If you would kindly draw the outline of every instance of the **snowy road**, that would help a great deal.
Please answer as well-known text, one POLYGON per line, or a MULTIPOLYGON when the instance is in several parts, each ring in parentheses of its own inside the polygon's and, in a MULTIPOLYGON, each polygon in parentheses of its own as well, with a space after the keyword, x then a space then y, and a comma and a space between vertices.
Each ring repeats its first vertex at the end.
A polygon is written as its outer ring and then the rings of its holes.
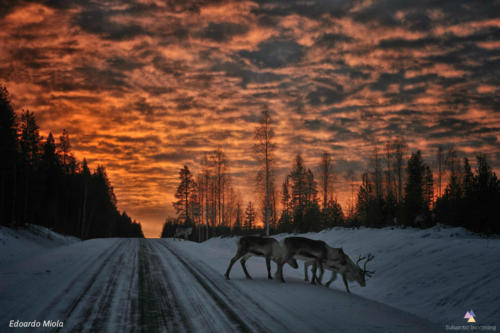
POLYGON ((388 306, 337 290, 307 284, 292 276, 286 284, 266 280, 265 271, 256 270, 256 265, 263 268, 258 258, 249 269, 255 280, 243 280, 240 265, 235 265, 230 282, 222 277, 231 254, 199 253, 195 243, 162 239, 94 239, 48 250, 14 264, 3 265, 0 269, 0 332, 8 331, 10 321, 57 320, 64 322, 64 328, 44 330, 108 332, 116 331, 147 332, 235 332, 239 331, 264 332, 431 332, 436 329, 431 322, 388 306))

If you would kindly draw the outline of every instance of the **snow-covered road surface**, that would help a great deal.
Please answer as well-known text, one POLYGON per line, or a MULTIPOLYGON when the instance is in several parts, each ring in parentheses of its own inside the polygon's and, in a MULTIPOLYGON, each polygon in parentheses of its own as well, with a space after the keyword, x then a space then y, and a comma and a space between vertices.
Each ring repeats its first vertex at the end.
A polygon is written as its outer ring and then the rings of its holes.
POLYGON ((286 284, 267 280, 265 270, 258 271, 249 266, 253 280, 243 280, 240 265, 234 266, 230 281, 224 280, 223 273, 232 253, 226 253, 209 262, 213 253, 197 253, 198 244, 164 239, 95 239, 49 249, 33 256, 5 264, 0 269, 0 332, 9 331, 9 321, 59 320, 65 323, 62 331, 123 332, 232 332, 242 331, 259 332, 432 332, 438 328, 426 320, 385 305, 342 291, 308 284, 295 277, 288 278, 286 284))

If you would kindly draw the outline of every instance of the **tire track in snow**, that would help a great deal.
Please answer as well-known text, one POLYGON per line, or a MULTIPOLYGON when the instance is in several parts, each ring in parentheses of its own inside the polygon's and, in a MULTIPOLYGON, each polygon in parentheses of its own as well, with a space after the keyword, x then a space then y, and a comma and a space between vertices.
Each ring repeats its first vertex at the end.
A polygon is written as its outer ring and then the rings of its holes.
POLYGON ((164 278, 161 282, 167 284, 179 301, 184 311, 189 314, 190 324, 195 332, 201 331, 216 332, 222 332, 249 331, 249 328, 243 329, 244 323, 233 320, 230 313, 210 293, 211 290, 205 289, 197 277, 190 272, 182 262, 169 251, 164 248, 157 240, 151 240, 150 242, 155 250, 160 261, 159 267, 163 274, 164 278))
MULTIPOLYGON (((83 313, 83 316, 79 318, 79 322, 70 329, 73 331, 112 331, 119 324, 127 324, 130 322, 127 317, 117 320, 116 316, 120 310, 116 308, 116 301, 122 293, 123 289, 120 283, 125 277, 131 277, 128 271, 133 269, 127 263, 127 257, 134 251, 129 251, 134 248, 135 240, 120 240, 118 247, 120 252, 115 252, 110 256, 106 258, 106 265, 99 270, 99 275, 90 288, 83 297, 86 301, 81 301, 78 306, 81 311, 75 311, 75 318, 79 313, 83 313)), ((74 320, 71 314, 67 317, 68 323, 74 320)))
POLYGON ((97 257, 82 268, 77 276, 67 283, 66 287, 59 293, 53 299, 36 317, 39 318, 63 318, 63 322, 71 315, 78 305, 84 298, 98 277, 104 267, 108 264, 108 260, 113 257, 119 248, 120 243, 118 240, 114 245, 107 249, 105 253, 107 253, 106 257, 100 256, 97 257), (76 298, 71 301, 69 305, 64 312, 55 317, 52 314, 57 311, 58 306, 64 303, 75 287, 75 284, 80 281, 83 275, 82 273, 89 271, 90 270, 94 272, 89 278, 76 298))
POLYGON ((139 325, 142 332, 190 332, 190 327, 189 322, 179 306, 178 301, 170 288, 163 283, 159 269, 161 265, 157 255, 153 253, 149 240, 140 240, 138 260, 138 279, 139 283, 138 300, 139 325))
POLYGON ((197 263, 181 255, 176 251, 170 248, 167 242, 161 240, 159 243, 182 263, 186 268, 197 280, 204 289, 215 299, 217 303, 240 327, 241 331, 255 331, 259 332, 280 331, 293 331, 293 327, 289 327, 271 314, 252 299, 252 297, 224 279, 218 274, 216 275, 210 272, 208 267, 202 267, 197 263), (268 327, 262 323, 272 324, 268 327), (224 290, 220 285, 224 283, 224 290))

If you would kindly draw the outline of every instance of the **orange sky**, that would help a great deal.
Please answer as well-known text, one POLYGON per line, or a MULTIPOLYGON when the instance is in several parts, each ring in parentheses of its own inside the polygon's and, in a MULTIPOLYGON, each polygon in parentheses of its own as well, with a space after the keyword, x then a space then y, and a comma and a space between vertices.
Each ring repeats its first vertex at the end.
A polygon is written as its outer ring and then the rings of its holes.
POLYGON ((307 166, 315 170, 323 151, 331 152, 337 177, 336 192, 345 209, 351 198, 347 172, 352 169, 358 180, 375 145, 381 147, 392 138, 404 138, 412 151, 420 148, 430 163, 438 145, 455 146, 461 156, 473 157, 476 152, 485 152, 496 171, 500 170, 500 117, 499 113, 500 41, 500 8, 492 2, 430 1, 313 1, 307 2, 273 1, 152 1, 132 0, 99 5, 85 0, 72 5, 65 1, 20 1, 4 6, 0 14, 0 82, 9 88, 16 111, 27 109, 34 111, 44 136, 51 130, 58 137, 65 127, 70 133, 74 153, 80 161, 85 156, 92 167, 104 164, 117 194, 119 208, 142 223, 146 236, 158 236, 166 216, 174 213, 171 203, 177 183, 178 170, 186 163, 195 173, 204 152, 222 147, 230 161, 233 182, 245 201, 253 200, 251 188, 256 170, 250 151, 253 143, 253 133, 262 108, 270 109, 276 125, 278 187, 290 169, 295 153, 302 153, 307 166))

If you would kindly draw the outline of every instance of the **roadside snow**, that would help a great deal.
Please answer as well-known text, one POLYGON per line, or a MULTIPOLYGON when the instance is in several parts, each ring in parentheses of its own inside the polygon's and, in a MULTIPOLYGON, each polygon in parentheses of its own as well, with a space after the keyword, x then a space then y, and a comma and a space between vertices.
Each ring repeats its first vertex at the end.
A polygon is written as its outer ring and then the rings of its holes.
MULTIPOLYGON (((355 261, 359 255, 370 253, 375 254, 375 259, 368 264, 368 269, 377 271, 364 288, 355 283, 350 284, 351 292, 362 297, 377 301, 416 315, 442 325, 463 325, 465 312, 473 308, 478 323, 486 325, 500 325, 500 238, 485 239, 462 228, 451 228, 437 226, 427 230, 390 228, 376 229, 367 228, 351 229, 338 227, 318 233, 308 233, 301 236, 322 240, 335 247, 343 247, 344 251, 355 261)), ((223 275, 230 259, 236 252, 236 237, 229 238, 214 238, 200 244, 193 244, 183 249, 192 255, 206 258, 206 263, 223 275)), ((249 273, 256 279, 265 279, 266 275, 265 261, 261 258, 252 257, 247 263, 249 273)), ((303 267, 301 263, 297 271, 286 265, 284 278, 292 281, 303 280, 303 267)), ((244 279, 244 275, 239 264, 235 264, 231 272, 231 280, 244 279)), ((339 276, 330 288, 345 292, 342 280, 339 276)), ((325 271, 324 283, 330 278, 330 271, 325 271)), ((290 234, 276 235, 276 239, 282 239, 290 234)), ((273 264, 273 275, 276 268, 273 264)))
POLYGON ((80 241, 78 238, 70 236, 65 236, 52 231, 44 227, 36 225, 28 225, 24 227, 16 229, 0 226, 0 265, 4 266, 12 262, 19 261, 21 260, 59 246, 71 244, 80 241))
MULTIPOLYGON (((302 264, 297 271, 286 265, 284 269, 286 284, 268 280, 264 260, 255 257, 246 262, 253 280, 246 280, 239 264, 234 265, 229 282, 223 276, 231 257, 235 254, 237 237, 211 239, 203 243, 165 239, 96 239, 84 241, 59 235, 43 227, 30 226, 24 230, 0 227, 0 332, 13 319, 28 321, 50 319, 64 321, 64 331, 197 331, 230 332, 239 331, 308 332, 312 331, 357 332, 431 332, 449 325, 465 325, 464 313, 472 309, 479 325, 498 325, 500 317, 499 238, 486 239, 462 229, 437 227, 427 230, 405 229, 352 229, 336 228, 318 233, 310 233, 302 236, 323 240, 335 247, 341 247, 354 261, 359 254, 373 253, 375 258, 368 267, 376 272, 364 288, 351 283, 352 295, 346 294, 341 278, 329 288, 305 284, 302 264)), ((281 234, 276 237, 281 239, 290 235, 281 234)))

